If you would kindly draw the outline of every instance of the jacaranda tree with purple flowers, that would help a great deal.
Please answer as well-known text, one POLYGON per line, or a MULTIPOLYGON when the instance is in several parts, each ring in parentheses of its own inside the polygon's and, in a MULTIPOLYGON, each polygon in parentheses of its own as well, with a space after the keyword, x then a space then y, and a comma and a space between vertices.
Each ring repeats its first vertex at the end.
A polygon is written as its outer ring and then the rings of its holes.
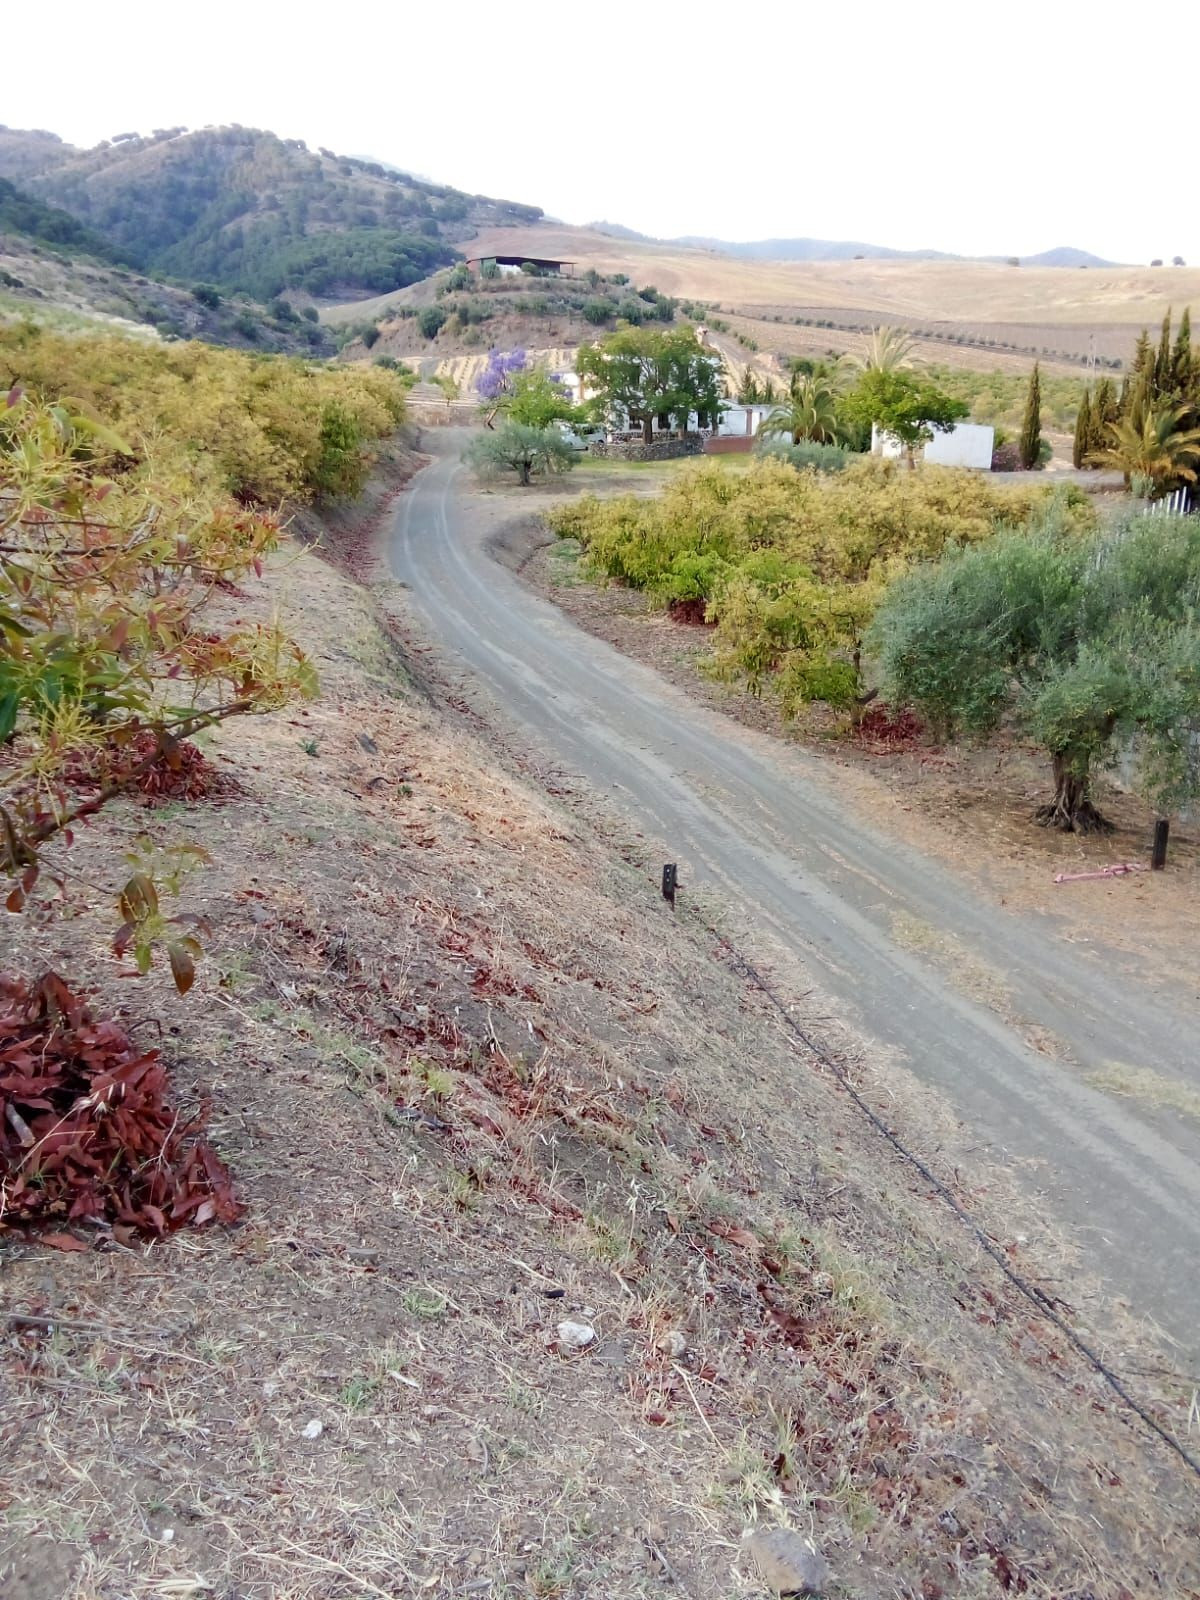
POLYGON ((492 427, 496 414, 496 403, 512 393, 514 375, 527 369, 527 354, 522 348, 506 352, 493 347, 489 352, 487 365, 478 381, 477 390, 482 400, 490 404, 491 408, 485 417, 485 426, 492 427))

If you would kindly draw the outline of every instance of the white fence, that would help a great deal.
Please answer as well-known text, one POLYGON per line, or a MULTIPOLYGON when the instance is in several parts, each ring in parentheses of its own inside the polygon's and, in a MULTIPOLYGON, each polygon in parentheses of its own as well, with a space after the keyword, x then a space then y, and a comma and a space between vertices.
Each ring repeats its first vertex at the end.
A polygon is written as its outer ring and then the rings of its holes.
POLYGON ((1196 508, 1191 491, 1187 487, 1182 487, 1160 500, 1152 502, 1143 508, 1142 516, 1186 516, 1192 514, 1196 508))

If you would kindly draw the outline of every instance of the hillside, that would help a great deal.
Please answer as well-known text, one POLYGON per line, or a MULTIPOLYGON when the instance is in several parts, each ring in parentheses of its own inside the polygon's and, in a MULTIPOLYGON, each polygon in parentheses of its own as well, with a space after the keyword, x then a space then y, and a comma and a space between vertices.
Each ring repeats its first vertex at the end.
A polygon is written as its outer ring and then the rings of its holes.
POLYGON ((737 258, 755 260, 802 261, 839 261, 857 259, 873 259, 950 260, 965 259, 952 254, 929 249, 903 250, 856 241, 838 241, 813 238, 776 238, 754 241, 735 242, 700 236, 681 236, 667 242, 671 244, 710 250, 737 258))
MULTIPOLYGON (((529 229, 486 229, 465 246, 472 255, 518 250, 575 261, 577 270, 624 271, 637 282, 650 282, 669 295, 705 302, 721 314, 732 313, 765 322, 809 326, 823 321, 852 330, 885 321, 928 334, 953 333, 986 352, 974 365, 992 365, 991 349, 1008 345, 1016 352, 1060 351, 1065 359, 1086 360, 1094 338, 1097 355, 1116 361, 1130 357, 1140 329, 1157 324, 1169 308, 1200 301, 1200 268, 1109 267, 1065 272, 1061 267, 952 260, 765 261, 741 258, 675 243, 662 243, 544 221, 529 229)), ((823 344, 851 343, 826 337, 823 344)))
POLYGON ((1084 250, 1070 246, 1059 246, 1022 259, 1023 266, 1037 266, 1071 268, 1104 268, 1118 265, 1084 250))
POLYGON ((0 321, 23 320, 58 329, 121 326, 131 333, 168 339, 195 339, 232 348, 324 356, 333 353, 334 341, 318 324, 296 314, 285 301, 266 307, 244 295, 222 296, 210 286, 190 287, 162 282, 103 258, 43 243, 28 234, 8 230, 0 221, 0 321))
MULTIPOLYGON (((735 258, 783 261, 838 261, 872 259, 959 261, 999 261, 1007 259, 999 256, 974 257, 931 249, 900 249, 858 241, 842 241, 804 237, 779 237, 754 241, 729 241, 714 237, 686 235, 663 240, 616 223, 601 220, 586 224, 584 230, 617 239, 708 250, 735 258)), ((1068 246, 1060 246, 1022 259, 1025 265, 1067 267, 1100 267, 1117 265, 1084 250, 1068 246)))
MULTIPOLYGON (((149 809, 118 801, 77 844, 85 871, 137 834, 207 847, 214 860, 188 898, 205 914, 210 955, 186 1001, 155 975, 139 986, 103 972, 98 999, 150 1045, 162 1037, 182 1106, 211 1102, 211 1130, 248 1209, 238 1228, 206 1227, 153 1246, 56 1253, 32 1239, 9 1245, 4 1384, 9 1502, 0 1536, 0 1585, 20 1600, 61 1600, 61 1595, 456 1596, 761 1598, 739 1543, 746 1524, 790 1524, 814 1536, 835 1576, 826 1593, 862 1600, 1195 1593, 1195 1504, 1175 1462, 1130 1422, 1103 1383, 860 1115, 828 1070, 792 1039, 727 947, 687 913, 670 913, 618 814, 509 753, 495 709, 441 683, 431 640, 398 585, 367 589, 297 546, 270 561, 262 587, 227 602, 241 620, 280 617, 321 671, 321 699, 217 732, 207 751, 223 782, 214 799, 149 809), (581 1350, 561 1330, 573 1322, 593 1331, 581 1350)), ((799 1023, 832 1040, 863 1092, 887 1096, 889 1125, 935 1149, 935 1169, 980 1214, 1023 1272, 1066 1272, 1043 1220, 1012 1211, 1006 1177, 981 1167, 962 1130, 825 1013, 796 957, 758 934, 756 949, 799 1023)), ((103 943, 104 909, 92 905, 48 938, 13 942, 11 963, 71 963, 103 943)), ((354 511, 303 524, 334 557, 382 526, 379 494, 354 511)), ((1187 1402, 1155 1386, 1162 1415, 1183 1428, 1187 1402)), ((1134 1361, 1125 1326, 1107 1349, 1134 1361)))
POLYGON ((231 127, 188 132, 171 128, 147 137, 131 135, 81 151, 46 135, 0 129, 0 177, 17 179, 33 197, 61 207, 103 236, 145 271, 208 281, 267 300, 289 290, 315 297, 345 298, 390 290, 414 282, 455 259, 455 245, 482 227, 530 223, 542 214, 537 208, 476 196, 405 176, 378 163, 318 151, 260 130, 231 127))
POLYGON ((119 260, 119 256, 110 242, 84 226, 66 210, 48 205, 24 193, 6 179, 0 179, 0 235, 12 233, 38 243, 50 245, 69 255, 86 254, 102 260, 119 260))

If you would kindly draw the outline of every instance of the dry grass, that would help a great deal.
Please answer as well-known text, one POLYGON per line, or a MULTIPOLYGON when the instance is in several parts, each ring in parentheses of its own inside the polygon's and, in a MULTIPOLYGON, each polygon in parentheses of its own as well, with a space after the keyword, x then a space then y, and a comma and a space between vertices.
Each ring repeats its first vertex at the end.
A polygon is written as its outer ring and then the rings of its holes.
MULTIPOLYGON (((160 1014, 181 1101, 214 1100, 213 1135, 250 1204, 245 1225, 155 1247, 63 1256, 9 1239, 3 1260, 6 1309, 42 1318, 0 1336, 0 1586, 7 1600, 118 1600, 211 1595, 228 1600, 355 1600, 402 1595, 653 1597, 666 1586, 694 1600, 758 1594, 738 1551, 746 1522, 781 1519, 817 1537, 846 1596, 1189 1595, 1200 1592, 1193 1488, 1113 1409, 1109 1395, 867 1135, 834 1084, 797 1054, 775 1019, 595 830, 589 814, 508 771, 460 718, 448 722, 403 684, 395 648, 363 593, 311 555, 294 553, 274 570, 282 616, 320 660, 325 694, 313 709, 223 731, 208 753, 237 770, 241 792, 224 804, 149 815, 154 833, 206 843, 216 859, 202 886, 214 949, 194 995, 179 1003, 160 976, 135 989, 105 973, 99 896, 35 939, 15 924, 9 965, 94 963, 108 1001, 133 1021, 160 1014), (589 1320, 598 1336, 586 1352, 561 1350, 554 1331, 564 1316, 589 1320)), ((924 1107, 832 1023, 823 1032, 914 1141, 928 1133, 924 1107)), ((98 880, 104 851, 147 824, 147 813, 117 808, 78 845, 77 866, 98 880)), ((996 1235, 1010 1238, 1002 1174, 988 1179, 996 1235)), ((1188 1395, 1160 1382, 1162 1415, 1186 1427, 1188 1395)), ((798 996, 802 975, 775 951, 776 981, 798 996)), ((959 1157, 954 1129, 938 1125, 946 1177, 959 1157)))

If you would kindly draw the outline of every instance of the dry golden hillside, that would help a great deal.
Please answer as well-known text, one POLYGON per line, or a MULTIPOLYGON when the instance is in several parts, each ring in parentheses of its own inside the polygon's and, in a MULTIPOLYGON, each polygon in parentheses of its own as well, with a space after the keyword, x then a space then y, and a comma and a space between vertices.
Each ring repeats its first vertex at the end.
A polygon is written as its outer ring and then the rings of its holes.
POLYGON ((563 224, 547 223, 531 227, 486 229, 460 247, 469 255, 507 252, 566 258, 605 272, 625 271, 638 283, 652 282, 665 293, 714 301, 730 307, 853 310, 900 322, 999 324, 1073 329, 1079 332, 1114 330, 1131 341, 1141 326, 1159 322, 1167 309, 1200 301, 1200 269, 1132 267, 1095 269, 1027 268, 968 261, 863 260, 844 262, 776 262, 744 260, 710 251, 654 242, 620 239, 563 224))

